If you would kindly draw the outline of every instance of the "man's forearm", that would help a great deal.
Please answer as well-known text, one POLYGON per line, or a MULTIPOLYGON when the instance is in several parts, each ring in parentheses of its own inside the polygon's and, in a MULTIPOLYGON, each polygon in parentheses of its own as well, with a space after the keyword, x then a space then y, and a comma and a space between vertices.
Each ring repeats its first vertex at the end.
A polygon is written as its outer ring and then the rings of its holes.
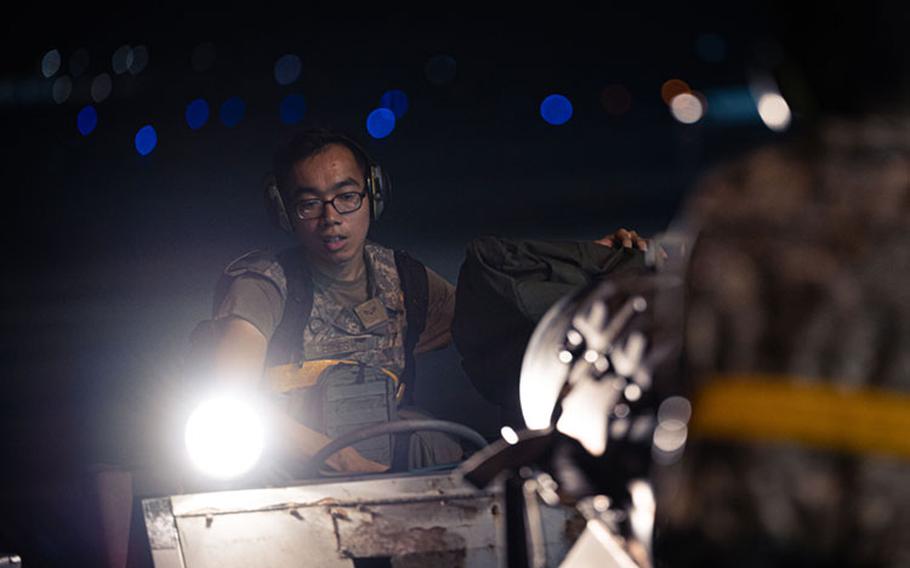
MULTIPOLYGON (((230 386, 254 390, 260 390, 268 342, 264 335, 252 324, 243 319, 230 319, 222 323, 214 354, 213 371, 217 379, 230 386)), ((276 405, 268 404, 267 411, 274 421, 276 445, 280 458, 290 464, 302 464, 332 440, 328 437, 297 422, 276 405)), ((362 457, 354 448, 347 448, 326 459, 326 464, 337 470, 366 472, 384 471, 387 467, 362 457)))

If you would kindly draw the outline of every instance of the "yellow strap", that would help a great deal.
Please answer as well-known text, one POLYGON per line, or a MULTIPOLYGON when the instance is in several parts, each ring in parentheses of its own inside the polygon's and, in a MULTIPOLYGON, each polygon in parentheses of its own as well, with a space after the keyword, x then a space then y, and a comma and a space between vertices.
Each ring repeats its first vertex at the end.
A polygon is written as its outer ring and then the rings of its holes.
POLYGON ((829 384, 812 383, 786 376, 738 375, 717 377, 698 393, 693 402, 692 435, 710 438, 767 441, 790 441, 827 449, 861 453, 881 453, 910 458, 910 396, 892 391, 871 388, 847 389, 829 384))
MULTIPOLYGON (((320 375, 329 367, 340 364, 349 364, 356 365, 360 363, 350 360, 340 360, 326 359, 322 360, 305 361, 303 365, 291 364, 270 367, 265 370, 265 381, 268 389, 274 392, 283 393, 294 389, 311 387, 317 383, 320 375)), ((403 394, 403 384, 399 386, 399 379, 394 373, 384 368, 380 368, 393 382, 396 387, 396 392, 403 394)))

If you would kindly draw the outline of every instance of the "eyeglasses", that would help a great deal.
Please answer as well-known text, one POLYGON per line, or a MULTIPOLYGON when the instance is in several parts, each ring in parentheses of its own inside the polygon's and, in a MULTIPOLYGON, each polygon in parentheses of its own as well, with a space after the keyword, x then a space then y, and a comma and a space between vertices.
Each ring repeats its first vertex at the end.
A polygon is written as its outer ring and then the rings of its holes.
POLYGON ((325 204, 331 204, 339 214, 348 214, 357 211, 362 207, 363 201, 366 191, 361 192, 347 192, 339 194, 328 200, 313 199, 301 200, 296 203, 296 213, 299 219, 304 220, 317 218, 323 216, 325 204))

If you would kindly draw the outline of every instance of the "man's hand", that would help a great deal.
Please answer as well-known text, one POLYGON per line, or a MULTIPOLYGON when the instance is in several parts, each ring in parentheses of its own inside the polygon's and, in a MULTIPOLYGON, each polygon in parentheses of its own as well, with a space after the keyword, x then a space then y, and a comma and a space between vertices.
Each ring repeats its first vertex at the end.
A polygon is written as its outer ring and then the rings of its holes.
POLYGON ((642 237, 634 230, 629 230, 621 228, 613 233, 605 236, 600 239, 594 241, 595 243, 612 248, 616 244, 620 244, 625 248, 629 249, 636 248, 643 251, 648 250, 648 241, 642 237))
MULTIPOLYGON (((245 320, 236 317, 221 323, 221 328, 215 351, 215 367, 216 375, 227 380, 235 380, 247 382, 245 386, 256 389, 263 370, 268 342, 264 335, 254 326, 245 320)), ((290 463, 302 463, 329 442, 330 438, 301 424, 280 410, 273 407, 278 438, 276 442, 282 456, 290 463)), ((345 448, 326 460, 326 464, 336 470, 346 472, 377 472, 386 471, 387 467, 364 457, 352 448, 345 448)))
MULTIPOLYGON (((283 462, 289 464, 300 464, 305 463, 323 447, 332 441, 329 437, 298 422, 286 414, 276 410, 276 428, 279 439, 274 442, 283 462)), ((347 447, 337 452, 325 460, 326 465, 339 472, 384 472, 388 467, 364 457, 352 447, 347 447)))
POLYGON ((386 471, 389 467, 364 457, 352 448, 345 448, 326 460, 326 464, 338 471, 345 472, 376 473, 386 471))

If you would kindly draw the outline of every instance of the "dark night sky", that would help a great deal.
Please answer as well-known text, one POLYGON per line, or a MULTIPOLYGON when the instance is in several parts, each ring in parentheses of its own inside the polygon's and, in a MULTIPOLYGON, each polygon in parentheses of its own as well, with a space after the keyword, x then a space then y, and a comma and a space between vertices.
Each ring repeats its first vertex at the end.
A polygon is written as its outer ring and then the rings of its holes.
MULTIPOLYGON (((251 248, 287 242, 266 223, 259 186, 274 150, 302 125, 330 125, 358 136, 394 179, 393 204, 373 234, 383 244, 406 248, 454 282, 466 241, 481 234, 592 239, 625 225, 649 234, 665 229, 701 169, 774 136, 759 122, 723 122, 709 117, 694 126, 676 123, 659 95, 662 82, 678 76, 700 91, 743 86, 763 20, 740 4, 724 12, 604 7, 593 13, 552 7, 546 13, 519 16, 508 12, 436 15, 373 10, 351 17, 297 10, 285 12, 169 13, 148 8, 144 13, 14 13, 6 20, 0 77, 3 170, 5 266, 2 282, 2 452, 39 463, 148 460, 154 421, 167 414, 174 395, 175 370, 190 329, 209 312, 212 286, 225 263, 251 248), (97 129, 85 138, 76 130, 76 115, 89 101, 90 78, 111 68, 111 53, 124 43, 148 46, 150 64, 139 75, 114 76, 112 97, 95 105, 99 118, 97 129), (51 80, 40 76, 42 54, 56 47, 66 60, 79 47, 88 49, 91 64, 63 105, 50 100, 51 80), (411 106, 388 138, 370 141, 363 124, 385 90, 405 90, 411 106), (560 92, 574 103, 573 117, 562 127, 544 123, 538 111, 542 98, 560 92), (289 86, 279 86, 272 75, 276 58, 294 52, 304 60, 301 78, 289 86), (428 59, 445 54, 457 61, 455 80, 442 86, 429 83, 424 71, 428 59), (631 110, 619 116, 606 113, 600 97, 604 87, 620 83, 631 93, 631 110), (283 125, 277 109, 283 97, 294 92, 304 95, 308 108, 301 124, 283 125), (216 107, 230 96, 241 96, 248 106, 242 122, 232 129, 219 122, 216 107), (208 99, 214 114, 200 130, 190 130, 184 119, 185 106, 198 96, 208 99), (131 140, 144 123, 156 127, 159 143, 150 156, 138 156, 131 140), (717 33, 726 44, 722 60, 712 62, 698 56, 698 37, 717 33), (211 71, 195 72, 190 63, 194 47, 209 40, 218 56, 211 71), (29 451, 40 439, 44 452, 29 451)), ((483 402, 460 372, 457 354, 450 348, 424 363, 419 400, 443 417, 464 420, 488 433, 496 430, 496 410, 483 402)))

